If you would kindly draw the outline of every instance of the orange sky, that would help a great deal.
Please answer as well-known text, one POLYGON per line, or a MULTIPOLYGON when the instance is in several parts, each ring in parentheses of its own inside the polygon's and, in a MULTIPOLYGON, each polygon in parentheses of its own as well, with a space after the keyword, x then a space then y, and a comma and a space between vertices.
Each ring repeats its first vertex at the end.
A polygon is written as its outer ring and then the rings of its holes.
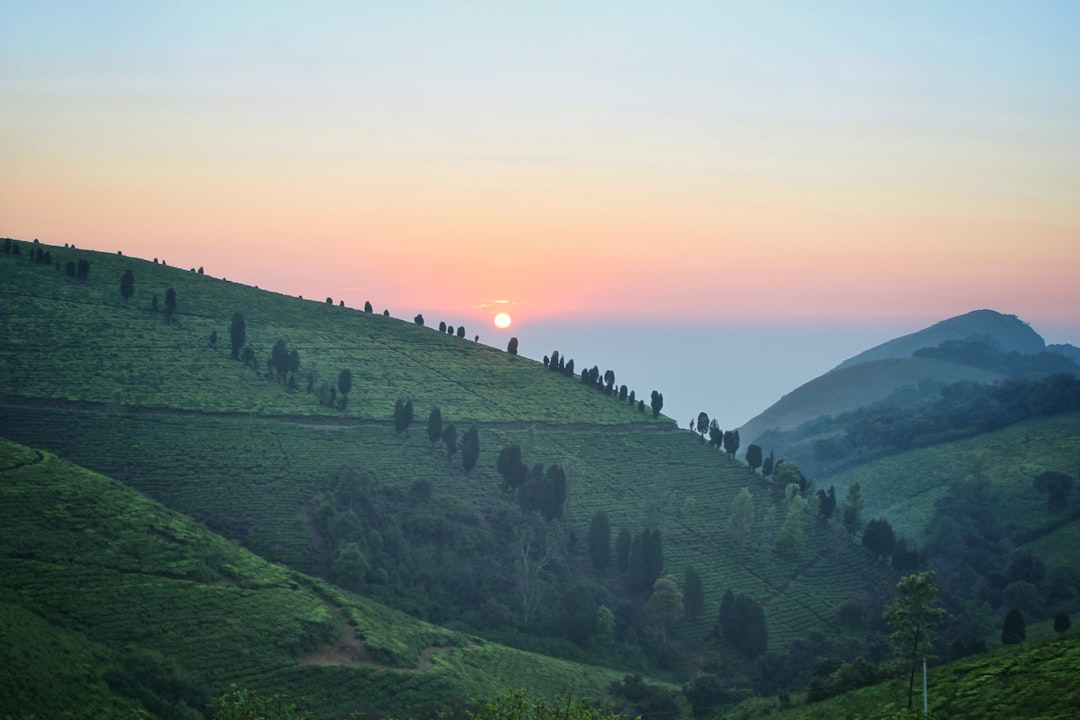
POLYGON ((805 11, 803 3, 772 3, 760 11, 739 4, 679 5, 680 11, 603 5, 515 13, 494 4, 456 11, 433 5, 412 13, 370 5, 256 12, 257 6, 60 5, 1 7, 0 37, 0 235, 155 257, 285 293, 386 307, 396 316, 487 323, 502 298, 516 318, 943 318, 985 306, 1038 323, 1077 324, 1080 303, 1080 13, 1073 4, 990 6, 980 3, 847 8, 842 15, 805 11))

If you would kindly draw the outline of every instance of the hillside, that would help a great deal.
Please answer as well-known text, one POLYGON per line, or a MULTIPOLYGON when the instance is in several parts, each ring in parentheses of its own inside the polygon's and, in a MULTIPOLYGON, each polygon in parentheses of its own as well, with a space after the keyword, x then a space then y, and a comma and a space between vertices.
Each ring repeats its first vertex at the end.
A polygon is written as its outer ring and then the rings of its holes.
MULTIPOLYGON (((1075 670, 1080 664, 1080 636, 1070 634, 1062 637, 1000 648, 990 653, 930 668, 927 681, 928 708, 931 718, 1040 718, 1044 720, 1064 720, 1075 716, 1075 670)), ((921 717, 922 698, 919 686, 913 714, 902 714, 907 705, 907 682, 894 680, 823 701, 796 707, 786 711, 770 712, 768 716, 782 720, 830 720, 834 718, 870 718, 921 717)), ((732 714, 732 717, 751 717, 759 714, 747 704, 746 715, 732 714)))
POLYGON ((758 442, 764 433, 771 430, 790 430, 823 416, 836 416, 889 398, 906 390, 917 396, 920 385, 933 387, 958 382, 990 383, 1003 378, 1001 374, 931 358, 907 357, 876 359, 838 368, 808 382, 792 391, 740 428, 740 433, 748 442, 758 442))
MULTIPOLYGON (((1080 458, 1080 412, 1043 418, 1036 418, 972 438, 919 449, 866 463, 829 479, 841 495, 855 482, 860 483, 865 501, 865 517, 885 517, 901 533, 922 543, 928 539, 926 534, 936 501, 946 495, 952 483, 973 479, 986 484, 988 504, 997 510, 1001 534, 1020 545, 1059 526, 1064 517, 1047 509, 1047 497, 1032 486, 1034 477, 1048 470, 1074 475, 1080 458)), ((1064 563, 1076 562, 1074 546, 1060 545, 1052 556, 1064 563)))
POLYGON ((825 528, 804 505, 791 519, 783 490, 648 408, 649 388, 635 388, 644 408, 523 357, 381 314, 274 294, 153 262, 68 248, 48 248, 54 265, 33 263, 30 243, 20 255, 0 254, 3 311, 0 320, 0 426, 7 437, 115 478, 272 562, 328 580, 423 619, 478 637, 631 672, 679 680, 718 663, 756 675, 756 660, 712 634, 724 592, 746 594, 763 607, 767 651, 780 652, 810 631, 828 628, 843 602, 893 581, 895 574, 825 528), (646 607, 650 586, 632 586, 629 569, 645 551, 632 549, 647 530, 662 539, 662 553, 645 572, 663 572, 682 587, 689 571, 701 578, 702 604, 693 614, 661 625, 646 607), (523 509, 522 492, 507 487, 495 461, 511 443, 518 445, 535 488, 560 475, 565 478, 556 518, 542 523, 523 509), (588 539, 600 512, 610 525, 611 564, 599 571, 588 539), (230 325, 235 312, 243 315, 255 367, 230 358, 230 325), (266 364, 278 339, 298 354, 301 367, 277 380, 266 364), (439 406, 443 424, 456 424, 458 445, 429 441, 426 421, 431 407, 439 406), (740 539, 728 528, 736 496, 746 488, 751 500, 740 539), (353 384, 345 407, 320 402, 347 368, 353 384), (478 441, 476 465, 463 468, 462 437, 474 427, 478 441), (395 428, 395 404, 406 398, 416 410, 411 427, 395 428), (66 262, 88 261, 88 277, 67 276, 66 262), (128 269, 134 274, 134 295, 124 301, 120 281, 128 269), (164 301, 171 287, 177 300, 171 323, 165 322, 164 301), (614 616, 613 638, 603 634, 601 609, 614 616))
POLYGON ((41 452, 0 440, 0 574, 4 579, 0 601, 0 623, 5 641, 0 649, 0 714, 87 718, 130 713, 140 700, 154 715, 185 717, 233 685, 300 698, 317 717, 340 717, 361 707, 391 713, 415 713, 433 703, 448 708, 506 689, 524 687, 537 694, 601 697, 619 674, 522 653, 429 625, 263 560, 114 481, 41 452))

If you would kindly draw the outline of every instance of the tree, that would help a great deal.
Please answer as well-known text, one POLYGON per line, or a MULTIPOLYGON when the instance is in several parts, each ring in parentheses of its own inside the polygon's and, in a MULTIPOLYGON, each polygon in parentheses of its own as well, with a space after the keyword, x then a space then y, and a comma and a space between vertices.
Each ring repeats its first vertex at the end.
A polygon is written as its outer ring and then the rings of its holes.
POLYGON ((284 339, 278 339, 272 348, 271 355, 271 364, 275 372, 276 378, 278 382, 283 382, 288 370, 288 349, 284 339))
POLYGON ((1018 644, 1024 641, 1026 637, 1026 624, 1022 613, 1019 609, 1013 608, 1006 614, 1001 635, 1001 639, 1002 645, 1018 644))
POLYGON ((1064 612, 1058 612, 1054 618, 1054 625, 1053 625, 1055 632, 1060 634, 1069 630, 1071 626, 1071 620, 1069 615, 1064 612))
POLYGON ((602 511, 597 511, 590 522, 588 534, 588 541, 590 556, 594 569, 599 573, 603 573, 610 564, 611 552, 611 535, 610 522, 607 515, 602 511))
POLYGON ((714 417, 710 422, 708 430, 710 447, 718 449, 722 447, 723 439, 723 431, 718 424, 717 420, 714 417))
POLYGON ((736 496, 732 503, 728 526, 729 532, 741 551, 743 547, 753 518, 753 501, 749 488, 743 488, 736 496))
POLYGON ((448 460, 450 460, 457 451, 457 430, 454 423, 449 423, 444 426, 442 433, 442 438, 446 448, 448 460))
POLYGON ((132 270, 130 268, 124 272, 120 282, 120 292, 123 299, 126 300, 130 299, 133 295, 134 291, 134 279, 132 270))
POLYGON ((400 435, 405 433, 407 437, 407 428, 411 425, 413 418, 413 406, 411 400, 399 399, 396 403, 394 416, 395 432, 400 435))
POLYGON ((893 554, 896 546, 896 538, 895 533, 886 519, 875 519, 868 522, 861 539, 862 545, 878 559, 889 557, 893 554))
POLYGON ((496 467, 504 479, 500 487, 505 491, 512 491, 518 488, 526 481, 527 469, 523 462, 522 450, 516 443, 512 443, 502 448, 497 459, 496 467))
POLYGON ((239 359, 240 353, 246 342, 246 323, 242 313, 236 312, 233 316, 230 327, 231 349, 231 357, 235 360, 239 359))
POLYGON ((464 340, 466 332, 464 326, 457 326, 456 336, 464 340))
POLYGON ((670 576, 664 576, 659 578, 653 583, 652 592, 645 609, 646 613, 659 629, 661 643, 666 645, 668 638, 667 628, 671 623, 676 622, 683 613, 684 609, 683 597, 674 578, 670 576))
MULTIPOLYGON (((301 366, 301 362, 299 354, 295 348, 289 351, 288 362, 288 370, 292 376, 292 384, 295 388, 295 376, 301 366)), ((351 376, 350 378, 350 385, 351 383, 351 376)))
POLYGON ((740 441, 738 429, 726 431, 724 433, 724 448, 730 458, 734 458, 735 454, 739 447, 740 441))
POLYGON ((604 374, 604 392, 610 395, 612 393, 616 377, 614 371, 607 369, 604 374))
POLYGON ((427 429, 427 435, 433 450, 435 444, 441 439, 443 423, 441 413, 441 409, 437 406, 433 406, 429 414, 427 429))
POLYGON ((830 484, 828 490, 818 490, 816 493, 819 499, 819 514, 822 519, 827 522, 832 518, 836 505, 836 498, 834 486, 830 484))
POLYGON ((702 410, 697 417, 697 431, 699 434, 701 442, 704 442, 705 435, 708 431, 710 426, 710 420, 708 414, 702 410))
POLYGON ((347 397, 352 388, 352 377, 351 370, 346 368, 339 371, 338 382, 338 389, 341 396, 340 403, 340 409, 345 411, 347 404, 347 397))
POLYGON ((462 455, 464 472, 469 473, 475 466, 478 460, 480 448, 479 443, 478 431, 475 425, 470 425, 469 429, 465 432, 462 442, 462 455))
POLYGON ((773 475, 775 467, 774 453, 771 450, 769 454, 765 459, 762 466, 762 475, 765 477, 769 477, 773 475))
POLYGON ((750 658, 763 654, 767 648, 767 631, 764 610, 760 603, 749 595, 734 594, 728 589, 723 597, 718 617, 718 624, 721 635, 744 655, 750 658))
POLYGON ((519 580, 521 599, 523 624, 527 626, 531 624, 542 601, 543 591, 550 579, 550 574, 546 570, 547 566, 555 560, 560 546, 560 529, 557 523, 550 526, 546 524, 534 513, 525 513, 515 528, 517 540, 519 580))
POLYGON ((414 318, 414 322, 415 324, 420 326, 424 326, 424 319, 422 315, 423 314, 417 314, 414 318))
POLYGON ((518 339, 515 337, 511 337, 508 343, 507 352, 511 355, 518 355, 518 339))
POLYGON ((365 301, 364 308, 364 312, 368 314, 369 314, 373 313, 373 309, 372 305, 369 301, 365 301))
POLYGON ((902 665, 909 668, 908 709, 911 710, 916 668, 919 661, 932 645, 934 628, 946 615, 945 610, 937 606, 938 589, 934 581, 933 571, 904 576, 897 585, 897 597, 884 611, 883 617, 894 630, 888 637, 894 646, 895 655, 902 665))
POLYGON ((76 277, 81 280, 87 280, 90 269, 90 265, 87 259, 79 259, 77 265, 76 277))
POLYGON ((746 454, 746 460, 752 472, 756 472, 762 465, 763 461, 763 452, 761 446, 754 444, 748 446, 746 454))
POLYGON ((705 597, 703 583, 699 574, 692 565, 688 565, 684 573, 683 590, 684 614, 691 620, 695 620, 704 612, 705 602, 705 597))
POLYGON ((652 390, 650 398, 650 406, 652 410, 652 414, 654 418, 658 418, 663 406, 663 398, 662 394, 655 390, 652 390))
POLYGON ((172 317, 176 310, 177 304, 176 291, 172 288, 167 288, 165 296, 165 323, 171 323, 172 317))
POLYGON ((850 534, 854 534, 861 526, 861 513, 863 506, 863 500, 861 494, 861 486, 857 480, 848 489, 843 507, 842 519, 845 527, 850 534))
POLYGON ((440 321, 439 326, 438 325, 439 332, 446 332, 447 328, 447 325, 445 321, 440 321))

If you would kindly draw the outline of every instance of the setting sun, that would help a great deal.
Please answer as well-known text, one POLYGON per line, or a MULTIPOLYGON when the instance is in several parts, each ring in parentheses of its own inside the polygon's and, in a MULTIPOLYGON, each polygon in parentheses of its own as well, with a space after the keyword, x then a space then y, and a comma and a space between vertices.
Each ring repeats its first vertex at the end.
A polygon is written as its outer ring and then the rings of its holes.
POLYGON ((495 316, 493 321, 495 326, 500 329, 508 328, 512 324, 512 319, 510 315, 504 312, 500 312, 495 316))

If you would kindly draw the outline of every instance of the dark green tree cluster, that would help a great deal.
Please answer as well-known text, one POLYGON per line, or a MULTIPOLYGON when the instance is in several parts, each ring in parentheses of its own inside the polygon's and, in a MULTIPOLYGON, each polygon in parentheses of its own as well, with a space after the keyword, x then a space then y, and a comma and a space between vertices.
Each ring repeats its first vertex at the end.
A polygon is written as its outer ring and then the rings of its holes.
POLYGON ((937 398, 912 404, 884 401, 841 415, 811 421, 792 431, 768 431, 758 439, 774 446, 791 446, 808 439, 798 458, 800 464, 817 475, 832 475, 852 466, 912 449, 970 437, 1004 427, 1028 418, 1080 411, 1080 372, 1004 381, 993 384, 959 383, 942 387, 937 398))
POLYGON ((524 512, 537 511, 548 521, 563 517, 563 508, 567 495, 567 487, 565 471, 558 464, 552 464, 542 474, 535 471, 542 466, 535 466, 528 479, 521 487, 519 491, 519 503, 524 512))
POLYGON ((627 561, 626 580, 627 586, 632 590, 638 592, 648 592, 663 572, 663 553, 661 532, 657 529, 647 529, 633 535, 630 543, 627 561))
POLYGON ((177 308, 177 296, 175 290, 171 287, 166 290, 165 297, 165 307, 164 322, 167 324, 172 324, 174 315, 177 308))
POLYGON ((558 372, 572 378, 574 375, 574 359, 568 359, 561 355, 558 350, 554 350, 550 356, 544 356, 543 361, 545 368, 553 372, 558 372))
POLYGON ((767 648, 767 634, 764 609, 759 602, 749 595, 734 593, 730 589, 724 593, 719 610, 716 633, 746 657, 752 658, 763 654, 767 648))

